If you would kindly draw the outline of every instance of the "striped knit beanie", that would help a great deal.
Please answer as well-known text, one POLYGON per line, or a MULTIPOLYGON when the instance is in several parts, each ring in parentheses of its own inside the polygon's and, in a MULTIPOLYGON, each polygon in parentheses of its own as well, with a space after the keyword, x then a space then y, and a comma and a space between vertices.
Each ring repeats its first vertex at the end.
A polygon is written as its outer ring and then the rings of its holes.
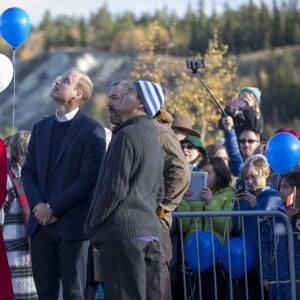
POLYGON ((162 106, 164 102, 164 95, 162 87, 159 84, 147 81, 140 80, 134 82, 135 86, 136 86, 139 97, 141 100, 149 117, 154 117, 159 110, 162 106))

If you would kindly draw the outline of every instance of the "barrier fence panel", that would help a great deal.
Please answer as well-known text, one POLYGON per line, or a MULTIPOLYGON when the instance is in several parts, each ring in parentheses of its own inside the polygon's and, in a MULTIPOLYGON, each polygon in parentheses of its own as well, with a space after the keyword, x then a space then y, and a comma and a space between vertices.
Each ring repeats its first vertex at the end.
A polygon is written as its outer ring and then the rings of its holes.
POLYGON ((227 211, 175 212, 173 214, 177 237, 179 241, 180 254, 176 265, 180 278, 182 299, 189 300, 203 299, 230 300, 228 299, 241 300, 248 299, 253 300, 266 299, 273 294, 272 299, 289 299, 293 300, 300 299, 300 294, 296 295, 295 253, 293 227, 289 218, 285 213, 275 210, 266 210, 262 211, 227 211), (187 228, 192 223, 194 232, 187 232, 187 228), (223 218, 223 227, 219 227, 221 218, 223 218), (202 230, 209 227, 211 230, 202 230))

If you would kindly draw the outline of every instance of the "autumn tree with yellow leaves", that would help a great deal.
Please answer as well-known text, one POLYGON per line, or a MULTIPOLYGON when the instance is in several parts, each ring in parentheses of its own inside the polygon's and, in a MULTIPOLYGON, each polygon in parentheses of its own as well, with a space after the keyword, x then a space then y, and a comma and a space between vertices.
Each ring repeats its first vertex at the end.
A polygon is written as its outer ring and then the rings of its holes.
MULTIPOLYGON (((201 137, 205 144, 213 143, 217 137, 222 135, 218 129, 218 124, 221 114, 208 91, 205 88, 197 76, 187 69, 185 58, 176 58, 167 56, 156 55, 155 50, 160 47, 161 39, 161 30, 159 24, 155 23, 152 28, 152 34, 148 35, 148 40, 140 45, 140 51, 138 55, 134 69, 131 74, 133 78, 153 81, 161 84, 165 90, 166 95, 164 107, 167 111, 173 113, 177 112, 189 115, 193 121, 194 127, 201 133, 201 137)), ((198 69, 199 76, 222 107, 225 107, 226 103, 235 93, 234 83, 236 75, 237 68, 234 57, 226 57, 228 47, 219 43, 217 34, 216 32, 209 43, 209 47, 203 56, 206 67, 202 69, 198 69)), ((163 38, 164 45, 172 46, 171 33, 168 37, 169 39, 166 44, 167 37, 164 31, 163 38)), ((196 58, 200 58, 200 54, 193 56, 196 58)), ((172 29, 168 32, 172 33, 172 29)))

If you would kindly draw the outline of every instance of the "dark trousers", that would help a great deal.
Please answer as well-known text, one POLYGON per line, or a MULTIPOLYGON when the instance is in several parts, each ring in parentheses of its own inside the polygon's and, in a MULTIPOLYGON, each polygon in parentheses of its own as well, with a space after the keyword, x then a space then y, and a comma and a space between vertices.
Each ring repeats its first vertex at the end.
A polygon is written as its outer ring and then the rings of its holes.
POLYGON ((170 262, 170 271, 171 283, 172 299, 175 300, 180 300, 184 299, 183 275, 180 265, 181 265, 181 252, 180 237, 180 233, 178 229, 179 228, 178 219, 174 217, 172 224, 171 230, 170 232, 171 238, 172 254, 172 258, 170 262))
POLYGON ((37 292, 40 300, 57 300, 59 292, 59 283, 61 278, 63 288, 63 296, 64 300, 84 300, 84 294, 86 282, 86 270, 88 250, 88 241, 67 241, 60 239, 57 231, 56 224, 51 224, 53 225, 40 226, 35 233, 30 239, 31 244, 32 264, 34 280, 36 285, 37 292))
POLYGON ((161 236, 160 245, 162 257, 161 278, 161 292, 162 296, 161 299, 164 300, 172 300, 171 286, 170 273, 170 262, 172 258, 172 247, 170 234, 170 230, 167 228, 162 224, 161 225, 161 236))
POLYGON ((105 297, 106 300, 157 300, 161 299, 160 278, 161 259, 160 244, 158 241, 147 241, 131 239, 129 240, 117 241, 101 243, 98 245, 100 250, 100 267, 102 272, 105 297))
POLYGON ((258 271, 254 270, 252 270, 247 273, 247 283, 246 281, 246 277, 242 277, 237 279, 235 278, 232 279, 232 293, 228 288, 228 298, 226 299, 232 299, 237 300, 242 299, 246 299, 247 297, 246 293, 248 293, 248 299, 251 300, 258 300, 262 299, 262 292, 264 295, 264 299, 268 299, 268 296, 266 291, 261 289, 261 285, 259 280, 258 271))
POLYGON ((99 277, 100 275, 99 262, 97 258, 99 258, 100 249, 96 248, 91 245, 89 245, 88 253, 87 274, 87 281, 85 293, 85 300, 95 300, 98 287, 99 283, 103 279, 99 277))
POLYGON ((227 283, 224 276, 220 263, 217 263, 215 266, 208 269, 200 272, 201 273, 195 272, 187 272, 185 276, 186 276, 186 285, 187 299, 196 300, 196 299, 211 300, 216 300, 214 299, 222 300, 226 300, 227 287, 227 283))

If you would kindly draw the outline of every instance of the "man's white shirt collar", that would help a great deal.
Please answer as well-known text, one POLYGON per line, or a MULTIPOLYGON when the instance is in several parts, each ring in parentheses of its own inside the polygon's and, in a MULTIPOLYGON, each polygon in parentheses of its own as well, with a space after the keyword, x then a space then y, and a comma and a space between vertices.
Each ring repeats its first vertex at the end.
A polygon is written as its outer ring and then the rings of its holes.
POLYGON ((66 122, 72 120, 75 116, 79 109, 80 108, 77 108, 73 110, 72 111, 61 116, 58 114, 58 110, 56 111, 55 116, 55 120, 59 122, 66 122))

